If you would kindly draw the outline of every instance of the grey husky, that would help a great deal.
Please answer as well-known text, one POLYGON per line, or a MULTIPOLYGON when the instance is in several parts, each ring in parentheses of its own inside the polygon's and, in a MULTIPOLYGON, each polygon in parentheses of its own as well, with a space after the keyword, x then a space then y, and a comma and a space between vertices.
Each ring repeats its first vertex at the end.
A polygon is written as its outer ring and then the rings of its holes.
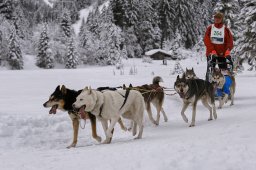
POLYGON ((214 95, 214 85, 204 80, 198 79, 194 79, 186 80, 185 75, 183 75, 181 79, 178 75, 176 81, 174 84, 174 87, 177 93, 179 94, 183 101, 183 107, 181 111, 181 113, 183 120, 187 123, 188 123, 188 119, 184 113, 185 113, 185 111, 191 102, 193 108, 192 115, 192 121, 189 127, 191 127, 195 126, 196 109, 198 100, 201 100, 204 106, 209 110, 210 114, 208 121, 212 120, 212 113, 214 117, 214 119, 217 119, 217 115, 216 111, 214 95))
POLYGON ((183 74, 185 74, 185 78, 188 79, 198 79, 198 78, 195 73, 193 68, 191 69, 187 69, 186 67, 186 72, 183 74))

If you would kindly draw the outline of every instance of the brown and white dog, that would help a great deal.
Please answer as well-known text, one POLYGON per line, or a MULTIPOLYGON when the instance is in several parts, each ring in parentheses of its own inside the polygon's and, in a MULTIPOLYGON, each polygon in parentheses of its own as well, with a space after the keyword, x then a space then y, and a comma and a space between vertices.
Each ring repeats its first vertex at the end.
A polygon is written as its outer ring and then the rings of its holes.
MULTIPOLYGON (((140 86, 138 86, 134 87, 130 84, 129 88, 132 89, 139 91, 142 95, 144 99, 146 109, 150 120, 153 124, 158 125, 159 125, 160 117, 160 113, 161 111, 164 117, 164 121, 167 122, 168 120, 167 116, 163 108, 164 98, 165 95, 163 89, 164 88, 159 85, 160 82, 163 82, 163 80, 161 77, 157 76, 153 78, 153 80, 152 84, 147 84, 140 86), (151 104, 151 103, 154 105, 157 111, 157 117, 155 121, 152 115, 151 104)), ((127 87, 126 88, 124 84, 124 89, 128 88, 127 87)))

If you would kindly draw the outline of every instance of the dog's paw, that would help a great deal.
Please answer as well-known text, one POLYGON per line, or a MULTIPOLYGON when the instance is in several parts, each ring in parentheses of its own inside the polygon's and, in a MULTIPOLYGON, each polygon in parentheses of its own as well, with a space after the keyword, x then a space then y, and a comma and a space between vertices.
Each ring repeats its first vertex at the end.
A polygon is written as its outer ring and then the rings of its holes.
POLYGON ((157 127, 159 124, 159 122, 155 121, 153 122, 157 127))
POLYGON ((106 139, 101 143, 104 144, 110 144, 111 140, 111 139, 108 138, 106 139))
POLYGON ((215 120, 216 118, 217 120, 217 113, 215 113, 213 115, 215 120))
POLYGON ((110 138, 114 137, 112 136, 114 135, 110 132, 111 133, 107 133, 107 136, 110 138))
POLYGON ((214 119, 210 118, 207 120, 210 121, 214 119))
POLYGON ((222 109, 222 106, 219 106, 218 109, 222 109))
POLYGON ((186 116, 182 116, 183 120, 187 123, 188 123, 188 118, 186 116))
POLYGON ((69 149, 73 147, 76 147, 76 143, 73 143, 65 148, 69 149))
POLYGON ((94 139, 98 140, 96 141, 100 143, 102 140, 103 139, 99 136, 98 136, 94 139))
POLYGON ((234 104, 235 103, 231 103, 230 106, 233 106, 234 104))
POLYGON ((165 120, 163 121, 168 122, 168 118, 167 117, 163 119, 165 120))
POLYGON ((141 139, 143 137, 138 137, 140 136, 136 137, 135 136, 134 140, 141 139))
POLYGON ((196 125, 191 123, 189 126, 190 127, 194 127, 196 125))

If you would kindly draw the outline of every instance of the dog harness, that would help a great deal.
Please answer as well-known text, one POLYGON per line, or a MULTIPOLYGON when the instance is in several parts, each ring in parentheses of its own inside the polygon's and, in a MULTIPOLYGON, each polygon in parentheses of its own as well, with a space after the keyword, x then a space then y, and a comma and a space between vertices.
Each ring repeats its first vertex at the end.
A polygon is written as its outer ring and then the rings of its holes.
MULTIPOLYGON (((120 109, 118 110, 121 110, 125 104, 129 95, 130 91, 131 90, 127 89, 125 95, 120 94, 122 93, 116 92, 119 93, 123 98, 124 96, 124 101, 120 109)), ((100 117, 102 117, 103 103, 100 108, 99 118, 100 117)))
POLYGON ((224 76, 225 78, 225 83, 222 89, 217 88, 217 96, 220 97, 224 94, 222 93, 228 94, 226 95, 230 95, 230 87, 232 84, 232 80, 230 76, 226 75, 224 76))
POLYGON ((123 98, 124 96, 124 101, 120 109, 121 110, 125 104, 129 95, 130 91, 130 89, 127 89, 125 95, 125 96, 120 93, 119 93, 123 98))

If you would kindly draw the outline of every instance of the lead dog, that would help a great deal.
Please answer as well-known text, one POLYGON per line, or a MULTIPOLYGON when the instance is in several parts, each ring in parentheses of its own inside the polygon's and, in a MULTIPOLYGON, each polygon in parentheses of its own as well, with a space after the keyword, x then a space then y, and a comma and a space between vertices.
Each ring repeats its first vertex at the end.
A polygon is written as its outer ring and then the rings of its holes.
MULTIPOLYGON (((101 142, 101 137, 97 135, 96 124, 96 116, 90 113, 84 113, 83 115, 79 115, 77 111, 73 109, 72 105, 75 101, 77 96, 83 91, 81 90, 77 91, 68 89, 63 84, 62 86, 58 86, 55 90, 50 96, 49 100, 44 103, 43 106, 47 108, 51 107, 49 114, 56 114, 57 110, 58 109, 63 111, 67 111, 72 121, 73 129, 73 141, 67 148, 75 147, 77 143, 78 134, 79 128, 79 120, 82 116, 84 118, 89 117, 91 123, 92 137, 98 141, 99 142, 101 142)), ((123 130, 126 130, 120 118, 119 123, 120 125, 123 130)), ((108 89, 108 87, 101 87, 103 88, 98 88, 101 90, 108 89)))
POLYGON ((116 123, 120 118, 121 115, 124 118, 132 120, 134 122, 133 131, 133 135, 137 135, 136 134, 137 125, 139 127, 139 131, 138 136, 134 139, 138 139, 142 138, 143 128, 144 107, 144 103, 142 95, 137 91, 133 90, 127 91, 126 90, 108 91, 99 92, 90 88, 85 88, 81 93, 76 99, 75 103, 73 105, 74 108, 79 109, 79 113, 89 112, 96 116, 101 122, 106 136, 106 140, 102 143, 110 143, 111 141, 112 134, 111 132, 114 127, 116 123), (112 121, 109 126, 108 128, 108 120, 112 121))
POLYGON ((174 85, 175 91, 179 94, 183 101, 183 107, 181 111, 181 113, 183 120, 188 124, 188 120, 185 114, 184 115, 185 111, 189 105, 190 104, 192 104, 193 109, 192 114, 192 121, 190 125, 190 127, 191 127, 195 126, 196 110, 198 100, 201 100, 204 106, 209 110, 210 114, 209 121, 212 120, 212 112, 215 120, 216 118, 217 120, 217 115, 215 106, 214 93, 214 88, 212 84, 206 81, 199 79, 194 79, 186 80, 185 76, 184 74, 182 78, 181 79, 178 75, 174 85), (211 105, 213 106, 211 108, 210 104, 211 105))

